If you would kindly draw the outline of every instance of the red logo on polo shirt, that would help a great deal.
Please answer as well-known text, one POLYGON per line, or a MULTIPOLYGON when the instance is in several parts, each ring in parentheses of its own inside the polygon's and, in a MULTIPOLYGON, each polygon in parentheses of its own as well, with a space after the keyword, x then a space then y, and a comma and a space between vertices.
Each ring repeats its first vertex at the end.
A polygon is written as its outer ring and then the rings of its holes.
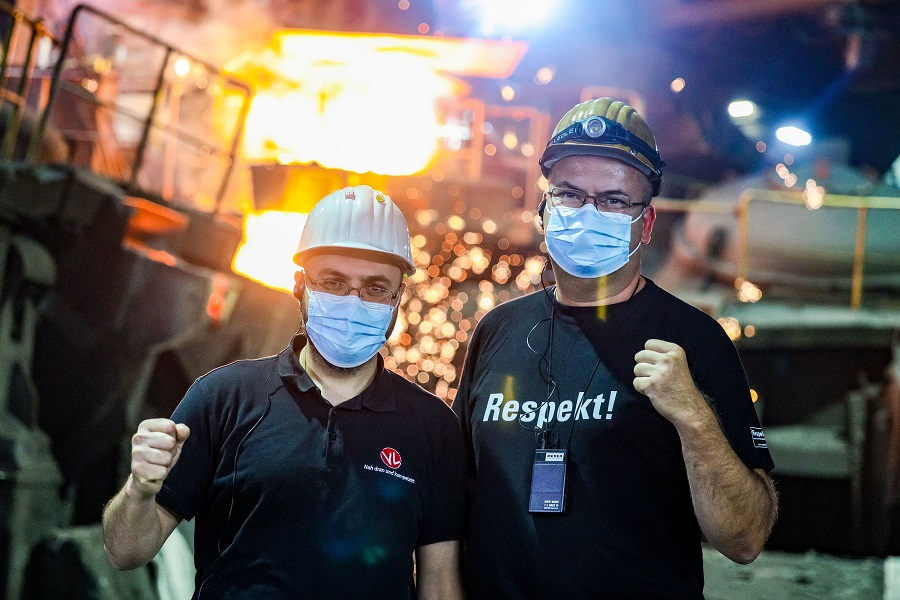
POLYGON ((394 448, 386 447, 381 451, 380 455, 382 460, 386 466, 392 469, 396 469, 400 467, 402 460, 400 454, 394 448))

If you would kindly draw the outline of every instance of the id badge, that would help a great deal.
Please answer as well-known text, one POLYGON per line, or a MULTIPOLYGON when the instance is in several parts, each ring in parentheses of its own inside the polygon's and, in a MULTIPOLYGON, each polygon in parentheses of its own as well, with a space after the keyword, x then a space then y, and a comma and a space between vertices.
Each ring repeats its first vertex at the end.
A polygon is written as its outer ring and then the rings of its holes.
POLYGON ((567 458, 567 449, 537 449, 535 453, 532 475, 529 506, 529 513, 563 513, 565 506, 565 489, 567 458))

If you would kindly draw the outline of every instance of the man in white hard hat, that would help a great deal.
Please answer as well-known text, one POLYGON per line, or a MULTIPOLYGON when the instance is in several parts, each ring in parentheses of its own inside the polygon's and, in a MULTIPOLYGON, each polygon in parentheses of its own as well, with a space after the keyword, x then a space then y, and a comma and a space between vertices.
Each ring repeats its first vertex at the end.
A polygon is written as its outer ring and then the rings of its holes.
POLYGON ((133 568, 150 561, 181 519, 195 518, 196 599, 461 598, 459 563, 465 493, 465 473, 461 432, 455 415, 440 399, 385 369, 379 352, 395 320, 405 276, 414 273, 407 222, 389 197, 364 185, 332 192, 315 206, 308 219, 294 260, 303 268, 294 278, 304 326, 279 356, 233 363, 197 379, 170 419, 144 420, 133 439, 131 475, 105 510, 103 524, 106 554, 117 569, 133 568))
POLYGON ((665 292, 640 273, 641 246, 649 242, 656 213, 649 201, 659 193, 663 165, 651 129, 633 108, 606 97, 578 104, 561 119, 539 162, 550 185, 539 208, 556 285, 496 307, 481 320, 472 337, 454 406, 462 421, 474 494, 466 541, 466 580, 469 596, 476 599, 577 598, 703 600, 702 537, 723 554, 742 564, 757 558, 775 520, 777 498, 768 473, 773 467, 750 397, 746 376, 733 344, 714 319, 665 292))

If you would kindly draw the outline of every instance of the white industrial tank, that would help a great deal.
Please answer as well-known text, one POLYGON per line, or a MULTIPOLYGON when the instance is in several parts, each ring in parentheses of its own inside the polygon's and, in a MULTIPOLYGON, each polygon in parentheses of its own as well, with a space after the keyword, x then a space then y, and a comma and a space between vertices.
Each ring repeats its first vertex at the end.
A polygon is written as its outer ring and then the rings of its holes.
POLYGON ((725 281, 742 274, 755 283, 838 288, 851 287, 854 262, 862 248, 863 286, 900 287, 900 189, 867 177, 847 165, 820 162, 781 166, 779 175, 774 168, 711 188, 700 199, 706 210, 688 212, 672 236, 672 262, 682 268, 698 271, 725 281), (742 207, 746 207, 746 228, 742 231, 739 216, 742 207), (861 223, 858 204, 868 204, 879 208, 867 208, 861 223), (864 246, 857 247, 857 233, 864 237, 864 246), (833 201, 847 206, 829 206, 833 201))

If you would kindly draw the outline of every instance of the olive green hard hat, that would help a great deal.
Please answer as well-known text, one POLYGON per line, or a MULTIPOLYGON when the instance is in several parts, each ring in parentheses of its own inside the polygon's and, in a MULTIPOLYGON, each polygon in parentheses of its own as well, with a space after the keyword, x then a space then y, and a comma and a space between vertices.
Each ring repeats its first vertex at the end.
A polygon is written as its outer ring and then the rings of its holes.
POLYGON ((585 155, 603 156, 621 160, 637 168, 651 180, 653 197, 659 194, 664 163, 660 158, 655 138, 649 126, 636 110, 623 102, 605 97, 582 102, 567 112, 558 123, 540 159, 542 173, 547 177, 553 165, 559 160, 568 156, 585 155))

